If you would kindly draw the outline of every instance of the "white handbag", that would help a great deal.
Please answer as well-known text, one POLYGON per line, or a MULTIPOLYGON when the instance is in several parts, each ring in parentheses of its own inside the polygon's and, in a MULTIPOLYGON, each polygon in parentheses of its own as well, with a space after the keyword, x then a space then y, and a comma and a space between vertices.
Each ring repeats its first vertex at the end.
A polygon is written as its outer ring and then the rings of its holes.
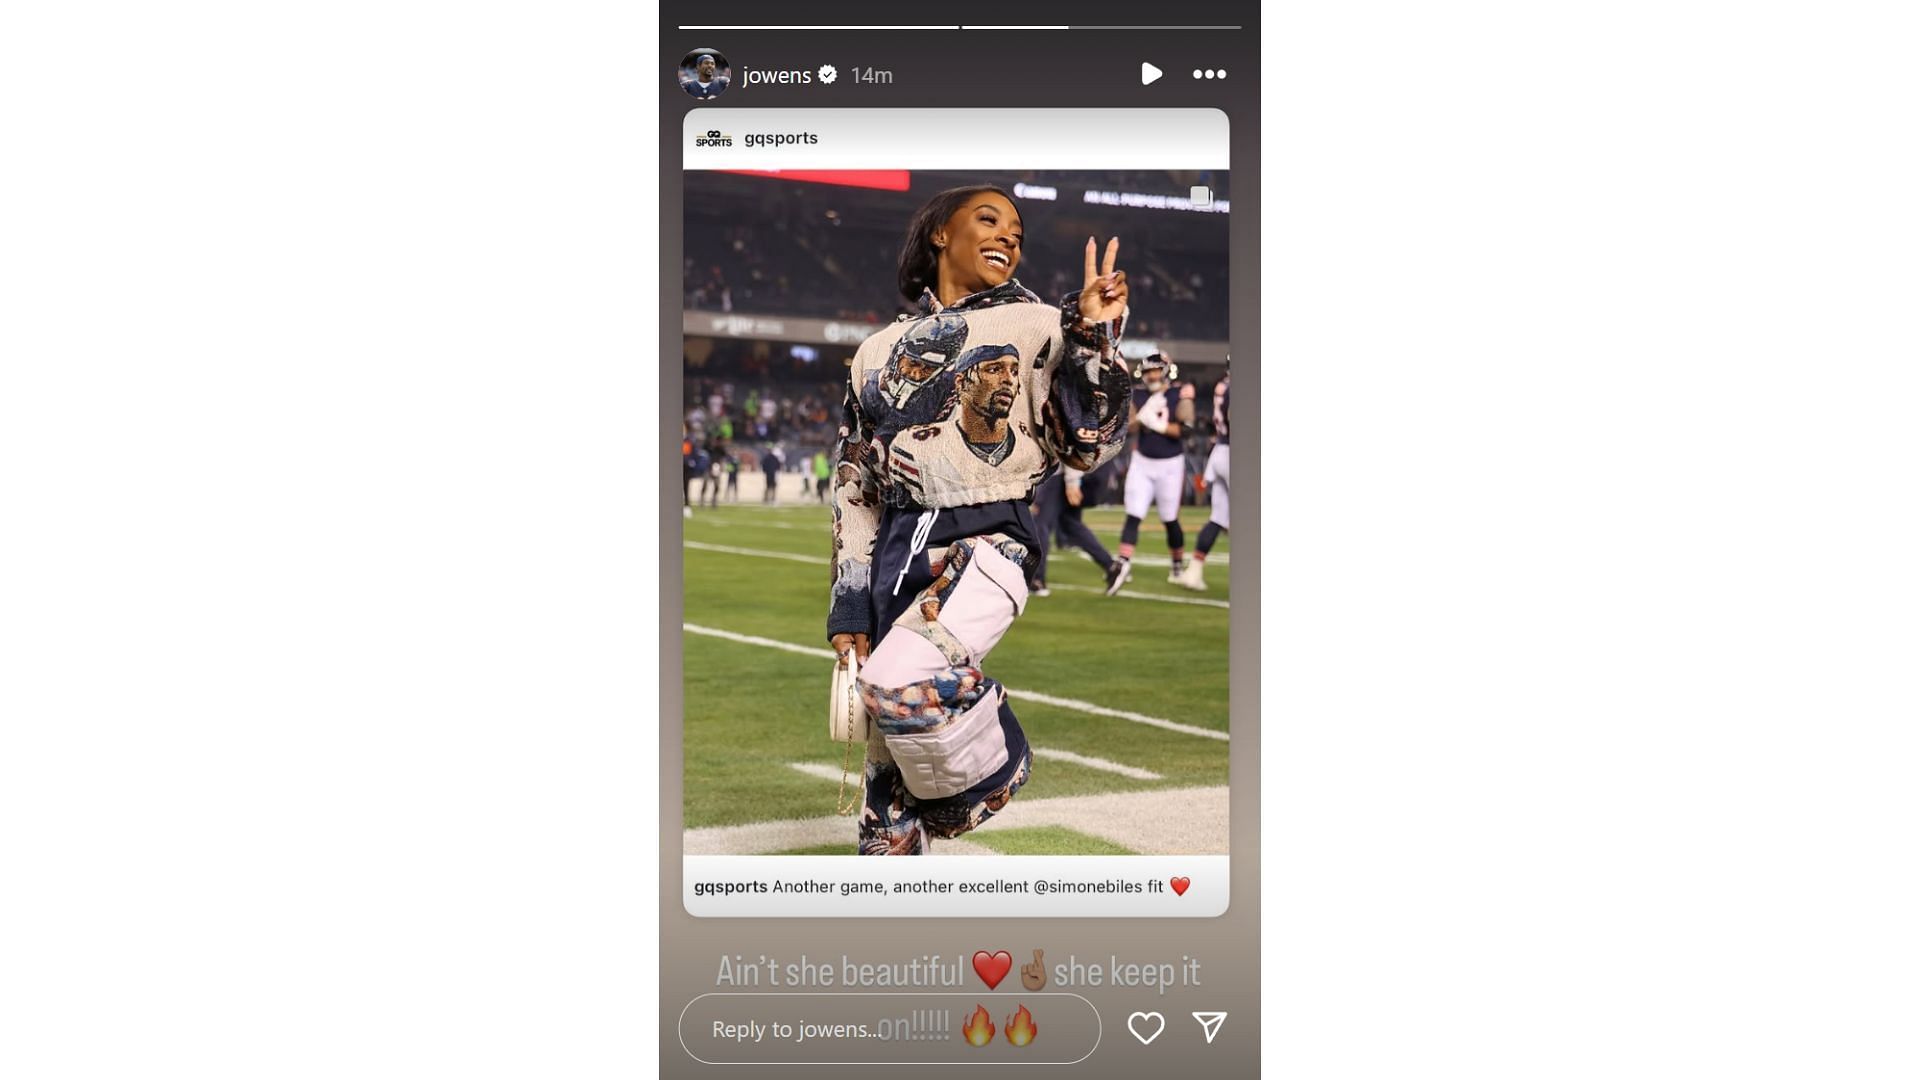
POLYGON ((834 666, 829 708, 829 737, 836 742, 855 741, 863 744, 868 740, 870 729, 869 719, 857 689, 858 658, 850 651, 843 666, 836 660, 834 666))
POLYGON ((863 760, 870 729, 869 717, 857 690, 858 664, 857 656, 849 649, 844 667, 835 659, 829 706, 829 734, 833 741, 844 744, 845 749, 839 794, 836 798, 836 812, 842 816, 851 816, 860 810, 864 781, 864 768, 856 772, 854 765, 856 752, 863 760), (852 777, 852 795, 847 792, 852 777))

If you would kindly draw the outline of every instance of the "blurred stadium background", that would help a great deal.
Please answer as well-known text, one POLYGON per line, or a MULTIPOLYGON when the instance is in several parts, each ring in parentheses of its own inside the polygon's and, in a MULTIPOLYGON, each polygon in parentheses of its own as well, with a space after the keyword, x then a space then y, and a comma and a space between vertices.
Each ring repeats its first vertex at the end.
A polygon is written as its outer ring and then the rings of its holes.
MULTIPOLYGON (((937 190, 988 181, 1015 193, 1026 231, 1019 281, 1051 302, 1078 289, 1085 238, 1118 236, 1131 290, 1126 356, 1166 351, 1197 390, 1199 425, 1186 439, 1189 477, 1183 521, 1190 545, 1208 513, 1199 478, 1211 443, 1211 387, 1226 370, 1229 187, 1225 171, 1147 172, 690 172, 685 196, 683 461, 686 853, 852 853, 853 821, 833 814, 844 755, 824 734, 830 655, 824 638, 830 528, 822 478, 837 429, 848 364, 859 343, 906 308, 892 286, 905 222, 937 190), (1212 192, 1212 206, 1193 204, 1195 186, 1212 192)), ((936 844, 936 854, 1226 853, 1228 538, 1216 545, 1204 595, 1167 584, 1164 533, 1151 517, 1143 530, 1133 583, 1118 597, 1102 596, 1100 571, 1077 551, 1054 551, 1046 573, 1053 595, 1035 598, 987 663, 1005 683, 1036 750, 1034 778, 1006 811, 963 840, 936 844)), ((1127 452, 1092 482, 1086 520, 1110 550, 1117 544, 1127 452)))

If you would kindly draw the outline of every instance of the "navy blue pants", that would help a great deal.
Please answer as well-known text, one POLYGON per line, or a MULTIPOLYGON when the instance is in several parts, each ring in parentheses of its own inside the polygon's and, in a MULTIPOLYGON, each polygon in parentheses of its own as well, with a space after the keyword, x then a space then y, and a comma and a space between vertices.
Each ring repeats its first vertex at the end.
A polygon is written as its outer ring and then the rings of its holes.
POLYGON ((858 852, 879 855, 925 854, 932 839, 960 836, 1000 811, 1030 776, 1032 752, 999 684, 977 667, 1023 603, 1036 566, 1033 521, 1024 503, 1008 502, 935 511, 889 510, 882 515, 871 573, 875 631, 859 688, 874 725, 866 766, 866 795, 859 825, 858 852), (978 755, 962 769, 941 751, 918 777, 947 776, 947 787, 922 779, 915 786, 938 797, 915 796, 903 771, 930 760, 916 748, 930 733, 978 755), (896 627, 907 638, 883 649, 896 627), (982 638, 982 622, 992 622, 992 640, 982 638), (1003 741, 1005 760, 992 765, 1003 741))

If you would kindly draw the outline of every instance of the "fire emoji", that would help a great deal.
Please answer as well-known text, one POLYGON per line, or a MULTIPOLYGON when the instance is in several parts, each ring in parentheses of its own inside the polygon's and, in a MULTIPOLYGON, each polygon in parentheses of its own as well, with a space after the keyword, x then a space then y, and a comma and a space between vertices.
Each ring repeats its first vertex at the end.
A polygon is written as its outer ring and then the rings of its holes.
POLYGON ((1016 1013, 1006 1021, 1005 1032, 1007 1040, 1016 1047, 1023 1047, 1032 1041, 1037 1034, 1037 1027, 1029 1011, 1024 1005, 1020 1005, 1016 1013))
POLYGON ((976 1003, 976 1010, 970 1015, 966 1024, 961 1030, 964 1037, 968 1043, 976 1047, 986 1046, 993 1039, 995 1029, 985 1008, 976 1003))

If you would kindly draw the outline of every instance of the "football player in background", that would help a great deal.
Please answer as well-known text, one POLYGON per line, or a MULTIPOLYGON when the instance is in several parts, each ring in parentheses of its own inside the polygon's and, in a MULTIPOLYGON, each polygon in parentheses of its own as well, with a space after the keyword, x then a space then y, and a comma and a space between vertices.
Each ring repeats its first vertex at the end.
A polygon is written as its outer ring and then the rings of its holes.
POLYGON ((1179 517, 1186 476, 1182 437, 1195 421, 1194 387, 1177 382, 1178 370, 1164 354, 1156 352, 1144 358, 1135 376, 1139 381, 1133 390, 1135 446, 1126 476, 1123 500, 1126 514, 1116 558, 1107 573, 1107 595, 1116 595, 1131 576, 1131 562, 1143 520, 1150 506, 1157 508, 1165 528, 1170 559, 1169 582, 1177 582, 1186 569, 1183 532, 1179 517))
POLYGON ((778 496, 778 476, 783 463, 781 455, 773 444, 768 444, 763 450, 759 461, 765 480, 763 491, 762 502, 766 504, 776 504, 778 496))
POLYGON ((1220 534, 1229 531, 1229 422, 1230 374, 1222 377, 1213 390, 1213 423, 1215 434, 1204 476, 1210 494, 1211 508, 1209 519, 1200 533, 1191 563, 1175 582, 1194 591, 1205 591, 1203 565, 1220 534))
POLYGON ((1115 561, 1083 520, 1082 510, 1086 500, 1086 489, 1095 487, 1099 481, 1088 474, 1064 465, 1040 485, 1034 497, 1034 515, 1039 551, 1039 569, 1032 596, 1044 597, 1051 595, 1046 583, 1047 569, 1056 532, 1067 543, 1086 553, 1106 573, 1115 561))
POLYGON ((725 442, 716 438, 710 444, 706 454, 706 466, 702 476, 700 500, 703 505, 718 508, 728 452, 725 442))

